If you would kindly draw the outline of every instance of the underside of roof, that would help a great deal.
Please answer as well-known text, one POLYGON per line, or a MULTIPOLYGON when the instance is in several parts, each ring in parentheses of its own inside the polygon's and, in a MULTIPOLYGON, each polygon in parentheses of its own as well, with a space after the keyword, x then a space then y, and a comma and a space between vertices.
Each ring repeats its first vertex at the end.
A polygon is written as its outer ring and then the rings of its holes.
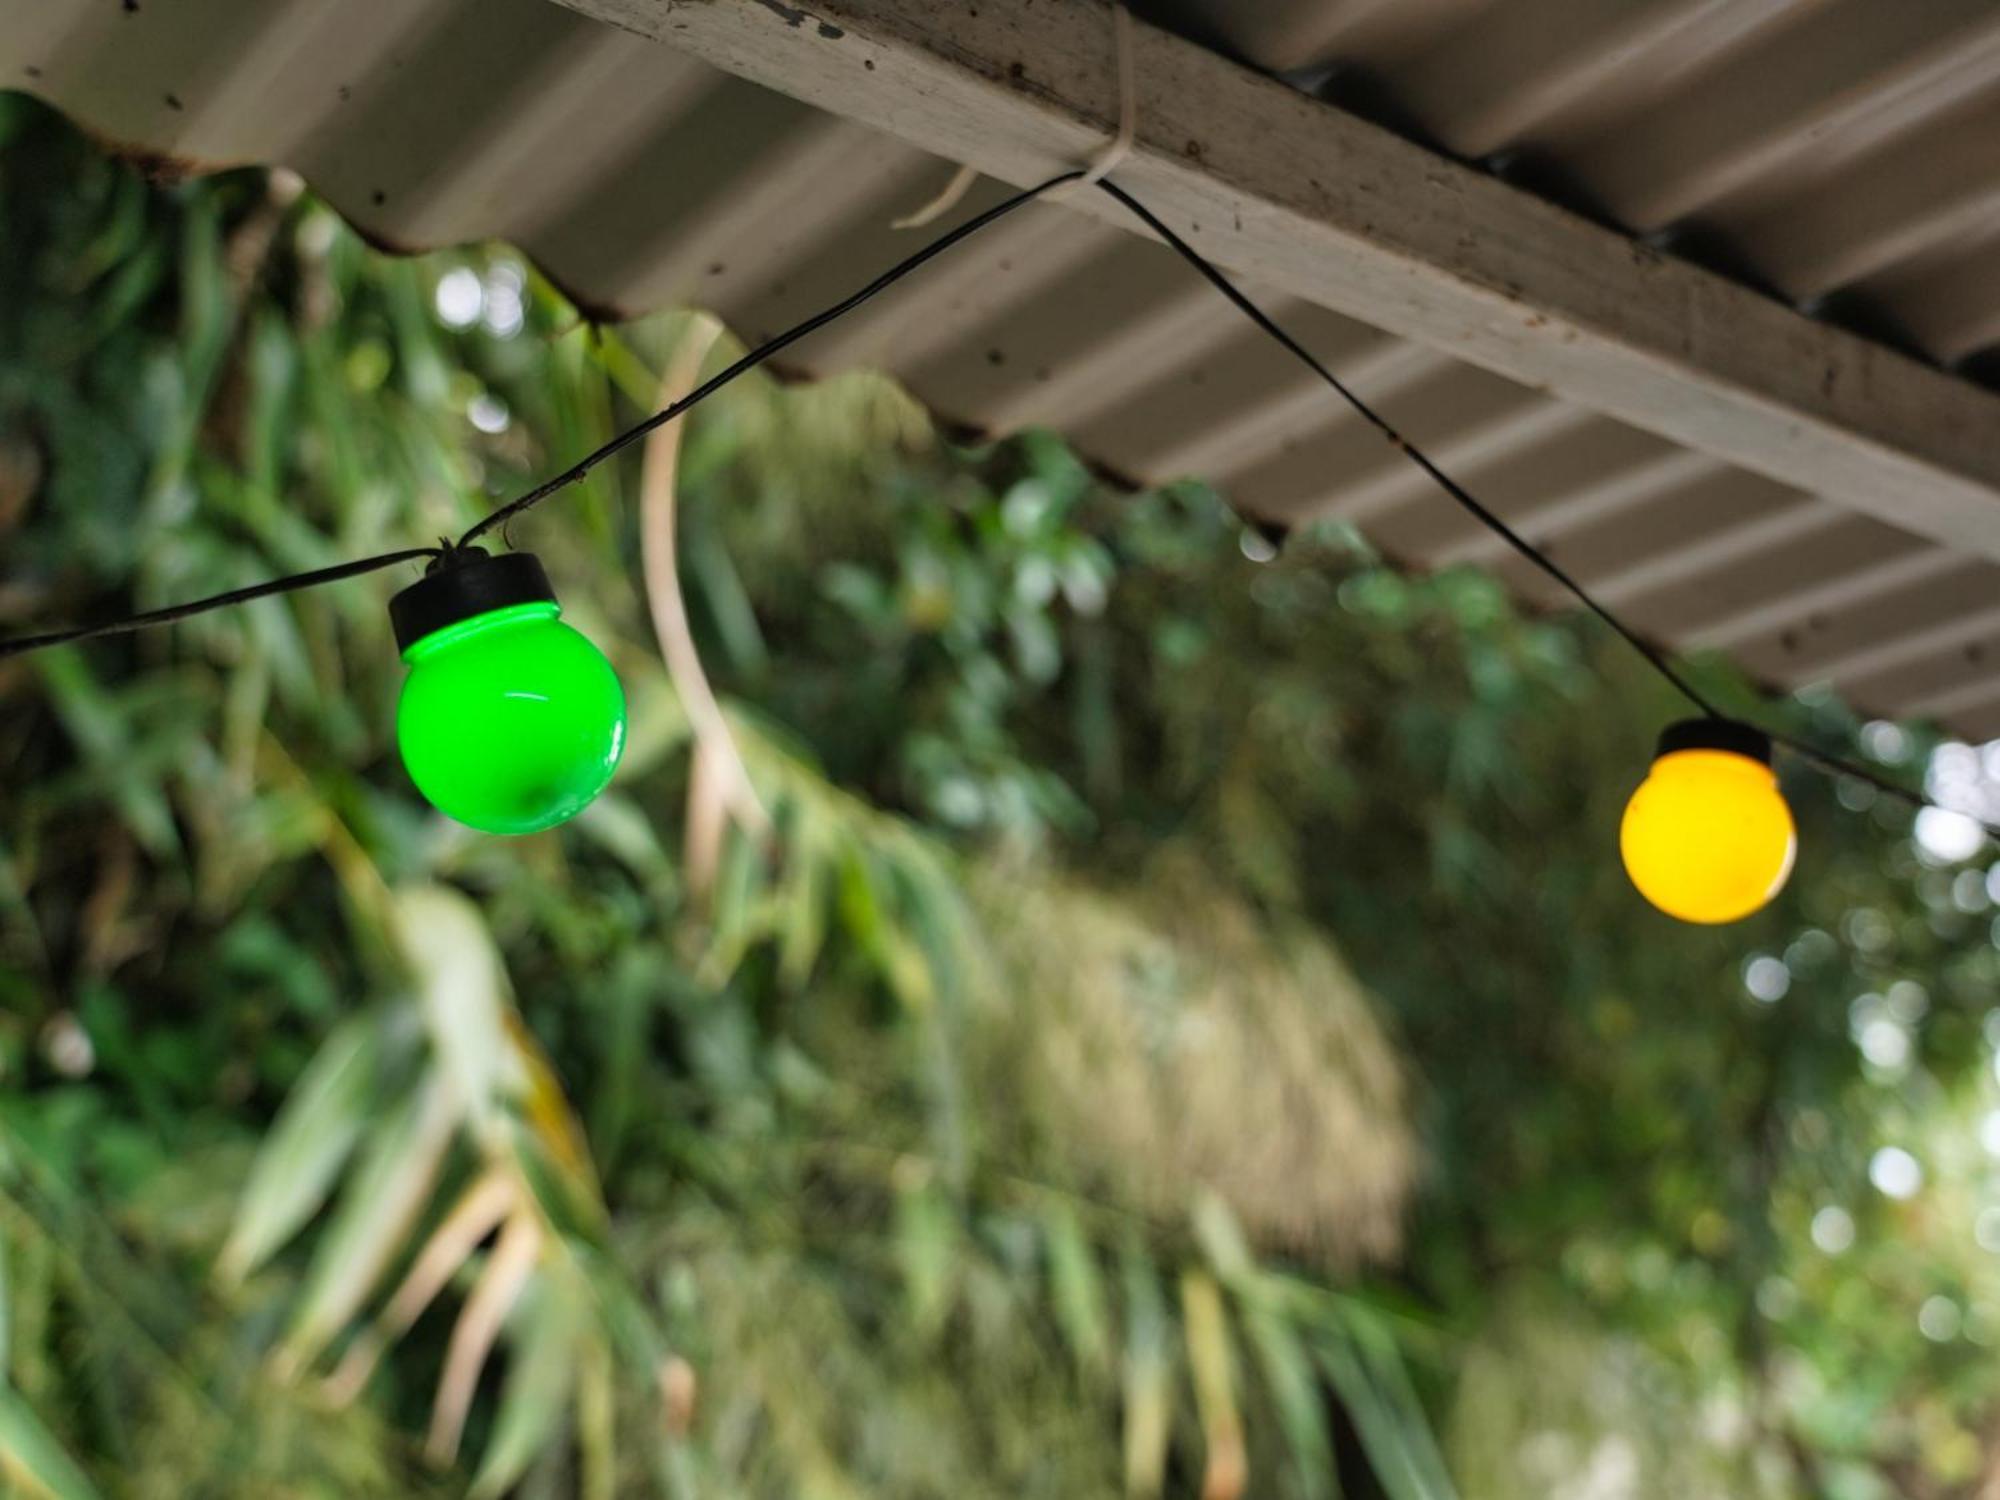
MULTIPOLYGON (((518 244, 588 308, 621 316, 679 303, 715 309, 747 340, 774 332, 867 280, 931 234, 890 227, 947 182, 954 166, 887 133, 747 81, 656 38, 539 0, 43 0, 0 10, 0 78, 47 98, 107 140, 198 171, 252 161, 290 165, 373 238, 413 249, 492 237, 518 244)), ((1927 376, 1970 391, 2000 343, 2000 6, 1974 0, 1156 0, 1151 18, 1327 100, 1313 109, 1360 109, 1437 153, 1533 189, 1670 257, 1686 255, 1812 317, 1838 320, 1951 375, 1927 376)), ((1788 686, 1828 680, 1868 712, 1938 719, 1969 738, 2000 736, 2000 495, 1991 546, 1969 545, 1833 500, 1495 372, 1445 339, 1415 343, 1270 283, 1249 287, 1329 364, 1439 462, 1650 635, 1684 648, 1724 648, 1762 678, 1788 686)), ((1420 567, 1485 564, 1532 600, 1554 602, 1547 586, 1152 240, 1061 203, 1027 208, 787 354, 796 371, 885 368, 946 419, 992 433, 1045 423, 1109 469, 1146 483, 1192 474, 1217 484, 1244 512, 1283 525, 1322 515, 1351 519, 1389 554, 1420 567)), ((1008 187, 983 179, 938 229, 998 200, 1008 187)), ((2000 421, 1969 439, 2000 475, 2000 421)))

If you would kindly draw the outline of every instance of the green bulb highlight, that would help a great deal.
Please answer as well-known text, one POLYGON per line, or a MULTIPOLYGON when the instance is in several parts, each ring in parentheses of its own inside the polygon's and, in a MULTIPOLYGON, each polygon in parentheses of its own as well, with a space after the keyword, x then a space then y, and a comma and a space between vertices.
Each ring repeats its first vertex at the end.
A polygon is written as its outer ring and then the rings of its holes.
POLYGON ((608 785, 623 752, 626 724, 625 698, 612 666, 589 640, 559 619, 560 606, 551 600, 498 607, 431 632, 412 642, 402 655, 409 668, 397 712, 398 743, 409 774, 423 795, 446 815, 475 829, 509 836, 541 831, 574 817, 608 785))

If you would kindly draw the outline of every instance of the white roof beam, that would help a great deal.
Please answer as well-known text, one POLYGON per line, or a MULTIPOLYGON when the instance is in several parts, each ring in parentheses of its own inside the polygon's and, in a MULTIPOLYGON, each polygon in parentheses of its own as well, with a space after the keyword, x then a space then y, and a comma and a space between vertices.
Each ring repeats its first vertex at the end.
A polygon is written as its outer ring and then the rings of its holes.
MULTIPOLYGON (((2000 396, 1796 311, 1437 155, 1162 30, 1135 26, 1138 140, 1118 179, 1213 259, 1252 280, 1458 357, 1959 550, 2000 558, 2000 396)), ((1116 66, 1109 10, 1092 0, 991 0, 945 5, 929 0, 559 0, 572 9, 686 51, 716 66, 1018 185, 1089 160, 1114 130, 1116 66)), ((1123 210, 1104 195, 1082 190, 1069 200, 1079 210, 1131 230, 1123 210)))

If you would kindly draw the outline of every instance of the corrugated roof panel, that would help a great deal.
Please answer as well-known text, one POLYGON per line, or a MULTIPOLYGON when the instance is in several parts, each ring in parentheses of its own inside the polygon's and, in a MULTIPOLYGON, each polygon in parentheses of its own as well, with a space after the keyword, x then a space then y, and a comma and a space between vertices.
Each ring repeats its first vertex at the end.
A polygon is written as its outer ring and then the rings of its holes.
POLYGON ((1392 10, 1355 0, 1155 0, 1151 12, 1260 66, 1351 96, 1360 81, 1413 130, 1468 160, 1532 155, 1580 200, 1635 233, 1702 238, 1720 245, 1729 261, 1803 306, 1849 295, 1941 362, 1961 361, 2000 343, 2000 277, 1989 272, 2000 243, 2000 6, 1984 0, 1402 0, 1392 10))
MULTIPOLYGON (((45 0, 0 11, 0 69, 106 136, 197 168, 255 160, 290 164, 377 240, 415 248, 493 236, 519 244, 592 311, 629 314, 676 302, 709 306, 752 340, 819 310, 921 242, 890 224, 944 183, 951 164, 540 0, 189 0, 127 9, 95 0, 45 0)), ((1548 179, 1632 230, 1718 246, 1721 260, 1803 306, 1854 304, 1939 362, 2000 346, 2000 9, 1987 0, 1256 0, 1164 0, 1150 10, 1270 70, 1351 98, 1356 81, 1407 128, 1467 157, 1534 158, 1548 179)), ((2000 570, 1295 299, 1265 297, 1296 332, 1435 457, 1641 626, 1672 642, 1727 648, 1776 683, 1830 678, 1870 710, 1941 712, 1971 732, 2000 732, 2000 570)), ((1030 207, 788 354, 803 374, 867 364, 893 371, 946 419, 994 432, 1048 422, 1109 468, 1143 482, 1194 474, 1220 483, 1247 512, 1277 521, 1343 515, 1411 563, 1488 565, 1532 600, 1550 589, 1159 247, 1051 204, 1030 207)), ((1006 191, 983 182, 942 223, 960 222, 1006 191)))

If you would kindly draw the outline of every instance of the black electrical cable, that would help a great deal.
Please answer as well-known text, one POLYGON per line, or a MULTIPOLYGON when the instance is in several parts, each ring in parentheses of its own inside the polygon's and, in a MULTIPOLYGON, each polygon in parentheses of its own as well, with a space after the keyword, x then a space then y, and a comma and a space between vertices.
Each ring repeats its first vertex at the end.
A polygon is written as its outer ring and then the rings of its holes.
POLYGON ((74 642, 147 629, 263 597, 304 590, 420 558, 435 559, 465 547, 555 493, 583 479, 597 465, 678 416, 792 344, 867 301, 982 228, 1060 186, 1084 177, 1083 170, 1072 170, 1014 194, 930 242, 846 298, 754 348, 685 397, 621 433, 567 469, 496 510, 466 530, 457 542, 383 555, 312 572, 284 576, 254 586, 95 625, 0 640, 0 659, 74 642))
MULTIPOLYGON (((1730 718, 1688 680, 1661 650, 1636 633, 1565 570, 1449 476, 1343 382, 1293 336, 1186 241, 1133 196, 1105 178, 1095 184, 1139 219, 1262 331, 1312 371, 1469 514, 1566 591, 1619 636, 1663 678, 1709 718, 1730 718)), ((1772 740, 1825 771, 1853 777, 1917 809, 1937 806, 1928 797, 1849 759, 1821 749, 1793 735, 1756 726, 1772 740)), ((1987 836, 2000 843, 2000 827, 1974 818, 1987 836)))
MULTIPOLYGON (((1927 796, 1888 778, 1870 768, 1815 746, 1789 733, 1767 729, 1760 725, 1756 727, 1773 742, 1827 773, 1852 777, 1865 783, 1877 791, 1918 810, 1930 808, 1947 811, 1927 796)), ((1976 824, 1988 838, 2000 844, 2000 827, 1970 814, 1958 813, 1976 824)))
POLYGON ((0 659, 73 642, 128 633, 171 623, 200 614, 280 594, 313 588, 411 561, 436 558, 445 550, 439 547, 421 547, 373 556, 318 570, 286 576, 209 597, 111 621, 35 635, 0 640, 0 659))
POLYGON ((1323 363, 1179 235, 1131 195, 1107 179, 1096 184, 1151 229, 1254 324, 1306 366, 1463 508, 1523 557, 1564 588, 1623 639, 1708 718, 1728 717, 1682 676, 1661 651, 1635 633, 1598 601, 1571 575, 1512 529, 1506 522, 1447 475, 1385 419, 1337 377, 1323 363))
POLYGON ((599 463, 682 414, 741 375, 769 360, 782 350, 867 301, 967 237, 1057 187, 1083 178, 1084 171, 1069 171, 1017 193, 945 233, 842 300, 749 351, 681 399, 616 436, 571 467, 485 517, 465 532, 457 545, 465 546, 496 526, 501 526, 566 486, 581 480, 599 463))
MULTIPOLYGON (((411 549, 301 574, 98 625, 0 641, 0 659, 71 642, 141 630, 259 598, 312 588, 408 561, 449 555, 587 476, 599 464, 669 422, 788 347, 868 301, 968 237, 1054 189, 1087 177, 1083 170, 1072 170, 1020 191, 938 237, 845 298, 752 349, 684 397, 620 433, 576 463, 487 515, 445 547, 411 549)), ((1707 718, 1730 718, 1687 679, 1663 651, 1640 636, 1566 571, 1442 470, 1192 246, 1129 193, 1105 178, 1094 184, 1139 219, 1258 328, 1312 371, 1458 504, 1518 554, 1558 584, 1615 633, 1707 718)), ((1784 732, 1764 730, 1771 740, 1828 772, 1855 778, 1919 810, 1938 804, 1870 769, 1784 732)), ((1988 836, 2000 843, 2000 827, 1973 819, 1988 836)))

